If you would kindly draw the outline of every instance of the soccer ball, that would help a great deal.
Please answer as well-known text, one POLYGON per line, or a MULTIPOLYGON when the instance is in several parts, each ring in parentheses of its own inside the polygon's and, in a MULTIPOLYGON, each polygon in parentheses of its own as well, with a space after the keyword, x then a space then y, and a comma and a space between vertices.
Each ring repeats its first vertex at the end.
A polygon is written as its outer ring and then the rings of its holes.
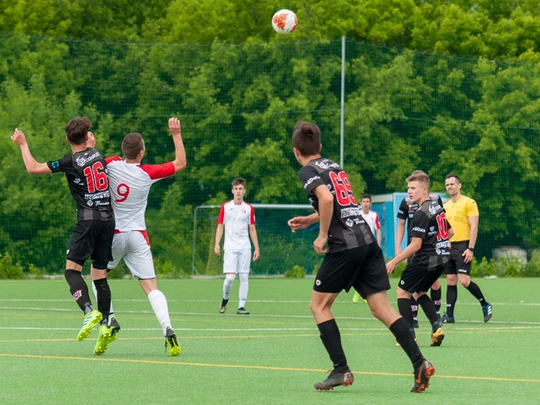
POLYGON ((273 15, 272 20, 272 25, 274 29, 277 33, 284 34, 289 34, 293 32, 297 27, 298 21, 296 14, 292 11, 287 9, 283 9, 278 11, 273 15))

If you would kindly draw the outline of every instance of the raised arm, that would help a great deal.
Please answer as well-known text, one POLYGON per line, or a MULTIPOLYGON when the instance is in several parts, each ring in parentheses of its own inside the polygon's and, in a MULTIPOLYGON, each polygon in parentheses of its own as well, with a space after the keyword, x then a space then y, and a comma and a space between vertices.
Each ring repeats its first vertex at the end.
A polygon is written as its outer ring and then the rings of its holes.
POLYGON ((51 174, 52 172, 46 163, 40 163, 35 160, 31 153, 27 142, 24 133, 16 128, 13 135, 11 136, 11 140, 20 146, 21 151, 24 163, 28 173, 37 175, 38 174, 51 174))
POLYGON ((173 117, 169 119, 169 129, 172 135, 175 148, 175 160, 171 163, 173 163, 175 168, 175 172, 177 172, 184 169, 187 165, 185 150, 183 142, 181 135, 181 124, 179 119, 173 117))

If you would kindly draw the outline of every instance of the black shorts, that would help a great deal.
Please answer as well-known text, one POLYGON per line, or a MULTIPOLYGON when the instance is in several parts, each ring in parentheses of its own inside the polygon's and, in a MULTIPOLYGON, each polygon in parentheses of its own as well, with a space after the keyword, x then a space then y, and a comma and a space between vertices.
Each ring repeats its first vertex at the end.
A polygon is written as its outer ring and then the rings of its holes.
POLYGON ((429 268, 425 266, 419 266, 411 262, 407 264, 403 272, 398 285, 401 289, 411 293, 416 293, 427 292, 435 281, 443 274, 445 268, 445 264, 442 264, 435 267, 429 268))
POLYGON ((465 274, 470 276, 472 262, 464 263, 465 256, 463 256, 464 251, 468 248, 469 241, 462 241, 460 242, 455 242, 451 243, 450 255, 450 259, 446 266, 444 273, 447 274, 465 274))
POLYGON ((314 285, 313 290, 318 292, 327 293, 338 293, 344 290, 348 291, 352 286, 364 298, 370 294, 390 289, 390 284, 382 251, 375 241, 373 243, 352 249, 327 254, 324 259, 318 271, 314 285))
POLYGON ((115 227, 115 220, 110 221, 81 221, 77 222, 70 238, 66 258, 82 266, 87 258, 92 257, 93 265, 96 269, 106 269, 109 261, 112 261, 112 250, 111 250, 115 227))

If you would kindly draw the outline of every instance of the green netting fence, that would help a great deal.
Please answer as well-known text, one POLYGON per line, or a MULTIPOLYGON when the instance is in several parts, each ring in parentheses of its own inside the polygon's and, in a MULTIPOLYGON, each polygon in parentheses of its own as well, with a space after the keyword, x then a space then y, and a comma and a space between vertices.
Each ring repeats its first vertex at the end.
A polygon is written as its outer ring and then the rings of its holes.
MULTIPOLYGON (((476 199, 480 210, 480 232, 475 255, 490 258, 494 249, 514 245, 529 255, 540 246, 540 183, 539 168, 540 132, 540 68, 537 64, 456 57, 390 48, 345 40, 317 42, 252 42, 234 45, 217 42, 207 45, 81 41, 4 34, 0 39, 0 131, 3 135, 0 150, 0 253, 30 272, 57 273, 63 272, 66 245, 75 220, 74 206, 62 175, 36 177, 26 174, 18 148, 8 138, 16 126, 25 132, 37 161, 53 160, 70 151, 63 132, 66 121, 83 114, 92 121, 98 148, 106 155, 119 155, 121 141, 128 132, 142 132, 147 144, 146 163, 158 163, 174 159, 173 145, 166 125, 170 115, 180 117, 189 166, 173 178, 158 182, 151 191, 147 220, 156 266, 164 274, 192 274, 193 265, 193 224, 195 207, 220 204, 230 198, 230 181, 239 175, 247 180, 247 202, 265 204, 304 204, 308 203, 297 177, 298 165, 293 155, 290 137, 296 120, 315 121, 322 130, 323 155, 343 163, 357 196, 365 192, 376 196, 406 191, 405 177, 418 168, 430 174, 433 190, 444 190, 444 177, 451 172, 461 176, 464 194, 476 199)), ((261 239, 261 251, 270 254, 277 267, 286 250, 297 249, 286 244, 278 250, 272 238, 261 239)), ((272 234, 289 233, 285 218, 275 218, 272 234)), ((261 274, 280 272, 260 265, 254 269, 261 274)))

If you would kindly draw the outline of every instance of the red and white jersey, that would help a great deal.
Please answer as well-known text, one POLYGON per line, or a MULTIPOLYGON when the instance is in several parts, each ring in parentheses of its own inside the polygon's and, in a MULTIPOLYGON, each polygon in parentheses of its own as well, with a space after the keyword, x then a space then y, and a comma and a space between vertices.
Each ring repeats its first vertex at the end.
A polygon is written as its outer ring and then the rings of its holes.
POLYGON ((232 250, 251 249, 251 246, 249 236, 249 226, 255 224, 255 217, 254 208, 248 203, 243 201, 239 204, 235 204, 233 199, 230 201, 222 204, 218 220, 218 224, 223 224, 225 237, 224 242, 224 250, 232 250))
POLYGON ((362 211, 361 210, 361 214, 364 219, 369 226, 372 231, 373 234, 376 235, 376 230, 380 230, 381 228, 379 218, 377 212, 373 211, 374 210, 370 210, 367 214, 362 211))
POLYGON ((123 232, 137 230, 139 231, 146 230, 145 215, 149 191, 153 183, 161 179, 171 176, 175 173, 175 168, 172 162, 154 165, 143 165, 132 163, 126 163, 124 159, 115 156, 106 158, 108 176, 110 187, 111 199, 116 221, 116 230, 123 232))

